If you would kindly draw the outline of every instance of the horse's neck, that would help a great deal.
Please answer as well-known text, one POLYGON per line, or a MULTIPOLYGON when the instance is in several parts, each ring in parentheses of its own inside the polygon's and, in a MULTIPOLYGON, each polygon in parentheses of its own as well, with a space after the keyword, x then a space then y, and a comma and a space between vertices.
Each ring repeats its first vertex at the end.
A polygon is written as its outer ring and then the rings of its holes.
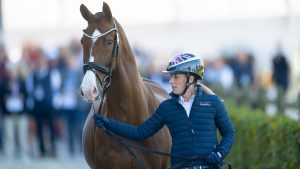
MULTIPOLYGON (((142 115, 143 113, 148 111, 147 98, 145 93, 147 91, 141 79, 132 53, 130 51, 130 55, 124 56, 124 52, 122 57, 122 61, 117 64, 117 68, 114 71, 112 75, 112 80, 111 85, 107 93, 107 104, 108 112, 118 113, 117 117, 123 120, 127 120, 123 118, 131 118, 131 116, 136 117, 136 113, 142 115)), ((137 122, 141 119, 136 118, 137 122)), ((117 116, 116 115, 111 116, 117 116)), ((147 118, 146 117, 141 118, 147 118)))
POLYGON ((125 118, 136 119, 138 123, 139 121, 142 118, 146 118, 141 116, 145 115, 149 114, 149 111, 147 102, 147 92, 150 92, 146 88, 140 77, 133 53, 129 43, 123 29, 121 25, 117 21, 117 25, 120 35, 120 40, 122 45, 119 49, 119 55, 117 59, 116 69, 113 71, 111 85, 107 93, 107 111, 115 112, 118 115, 110 115, 120 119, 125 120, 127 119, 125 118), (140 116, 138 116, 135 114, 139 114, 140 116), (137 118, 137 117, 141 117, 141 118, 137 118))

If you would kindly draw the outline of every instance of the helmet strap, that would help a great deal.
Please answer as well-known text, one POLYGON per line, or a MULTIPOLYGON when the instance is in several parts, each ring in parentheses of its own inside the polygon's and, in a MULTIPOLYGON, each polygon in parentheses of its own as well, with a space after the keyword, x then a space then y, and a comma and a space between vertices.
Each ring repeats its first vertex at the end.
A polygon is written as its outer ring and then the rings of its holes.
POLYGON ((186 92, 189 87, 190 86, 194 83, 189 83, 189 79, 190 77, 189 73, 186 74, 187 80, 186 81, 185 88, 181 94, 179 95, 183 96, 186 92))

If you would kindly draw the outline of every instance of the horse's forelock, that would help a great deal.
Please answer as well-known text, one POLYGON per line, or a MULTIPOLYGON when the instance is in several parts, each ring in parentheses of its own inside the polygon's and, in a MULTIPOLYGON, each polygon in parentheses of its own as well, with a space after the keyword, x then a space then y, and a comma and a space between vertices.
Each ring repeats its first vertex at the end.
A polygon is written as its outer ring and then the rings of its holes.
POLYGON ((100 29, 98 29, 102 32, 108 31, 110 29, 114 26, 114 24, 113 20, 107 20, 107 19, 103 12, 98 12, 94 15, 95 21, 98 24, 96 25, 100 25, 100 29))
POLYGON ((98 12, 95 14, 95 18, 98 20, 102 18, 103 16, 102 12, 98 12))

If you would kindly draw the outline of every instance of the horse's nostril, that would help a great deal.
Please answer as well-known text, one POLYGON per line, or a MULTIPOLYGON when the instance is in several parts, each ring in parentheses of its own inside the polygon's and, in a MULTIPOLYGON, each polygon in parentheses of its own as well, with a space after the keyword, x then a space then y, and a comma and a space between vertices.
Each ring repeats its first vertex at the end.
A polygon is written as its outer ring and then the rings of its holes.
POLYGON ((92 94, 94 96, 98 96, 98 91, 96 87, 93 87, 92 94))

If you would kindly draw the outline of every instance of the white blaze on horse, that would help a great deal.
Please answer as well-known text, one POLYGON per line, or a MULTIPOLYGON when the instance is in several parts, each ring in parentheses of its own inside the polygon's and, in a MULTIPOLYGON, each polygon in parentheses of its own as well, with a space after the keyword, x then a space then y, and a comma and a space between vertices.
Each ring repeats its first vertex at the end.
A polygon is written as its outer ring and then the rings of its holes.
MULTIPOLYGON (((84 97, 86 99, 89 101, 95 101, 97 97, 101 94, 100 91, 102 91, 102 86, 99 85, 99 82, 97 82, 96 76, 94 72, 91 70, 87 70, 83 78, 81 86, 81 90, 84 97)), ((94 57, 92 56, 90 56, 90 62, 94 62, 94 57)))
MULTIPOLYGON (((102 114, 110 118, 115 119, 133 125, 140 125, 154 113, 160 102, 168 98, 168 93, 161 87, 157 84, 149 80, 145 80, 140 77, 131 47, 121 26, 113 16, 109 7, 105 2, 101 12, 93 14, 82 4, 80 7, 80 11, 83 17, 87 22, 87 27, 83 30, 83 34, 81 41, 83 49, 84 75, 81 86, 81 90, 84 98, 95 103, 104 102, 101 110, 97 104, 95 113, 102 114)), ((95 127, 93 120, 94 109, 92 107, 85 122, 83 134, 83 146, 85 158, 90 167, 94 169, 135 169, 144 168, 139 163, 130 156, 124 147, 107 136, 102 130, 95 127)), ((142 146, 166 152, 170 151, 171 138, 166 127, 150 138, 141 142, 128 141, 142 146)), ((153 169, 164 169, 168 167, 169 163, 169 158, 133 150, 134 153, 149 167, 153 169)))

